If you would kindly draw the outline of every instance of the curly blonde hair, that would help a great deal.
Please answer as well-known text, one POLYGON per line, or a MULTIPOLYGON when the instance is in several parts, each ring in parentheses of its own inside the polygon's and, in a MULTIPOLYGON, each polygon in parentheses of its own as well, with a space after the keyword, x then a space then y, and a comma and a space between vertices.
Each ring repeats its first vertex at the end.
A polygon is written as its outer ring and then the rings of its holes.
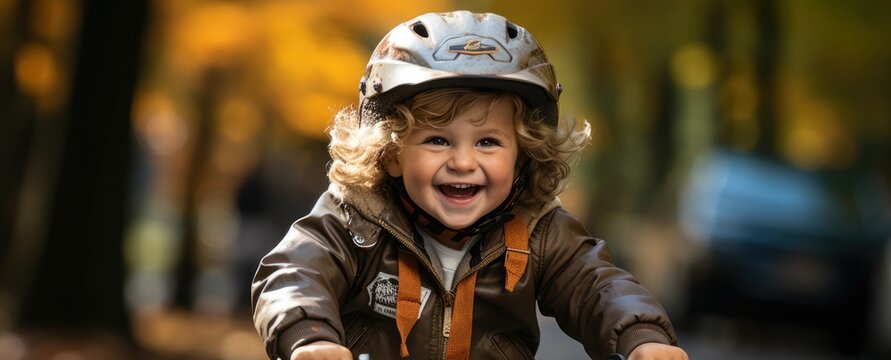
MULTIPOLYGON (((386 160, 396 155, 401 149, 403 140, 416 128, 442 127, 446 125, 461 111, 481 103, 488 104, 489 112, 498 101, 510 101, 514 109, 514 125, 519 149, 518 166, 524 166, 525 188, 517 200, 519 204, 529 206, 540 205, 550 201, 565 188, 567 179, 580 151, 590 141, 590 126, 587 121, 578 121, 572 117, 564 117, 556 127, 549 125, 537 112, 529 111, 528 106, 518 95, 509 92, 456 88, 445 88, 422 92, 404 103, 396 105, 393 115, 375 119, 369 119, 370 114, 360 115, 355 108, 346 108, 337 113, 328 132, 330 137, 329 152, 332 159, 328 171, 329 181, 341 185, 351 185, 371 189, 384 185, 388 176, 384 164, 386 160)), ((484 112, 479 121, 484 121, 488 116, 488 112, 484 112)))

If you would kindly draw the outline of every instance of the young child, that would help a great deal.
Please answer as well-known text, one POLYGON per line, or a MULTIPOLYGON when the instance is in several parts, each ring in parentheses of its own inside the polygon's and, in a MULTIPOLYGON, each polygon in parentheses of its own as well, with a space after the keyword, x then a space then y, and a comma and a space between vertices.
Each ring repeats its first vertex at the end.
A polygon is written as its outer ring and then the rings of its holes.
POLYGON ((685 359, 666 314, 655 298, 626 272, 612 264, 604 242, 590 236, 581 223, 562 208, 556 195, 563 189, 573 158, 589 139, 589 125, 569 118, 558 123, 557 100, 561 90, 552 67, 539 44, 526 30, 497 15, 462 12, 426 14, 395 27, 377 46, 361 81, 359 108, 340 111, 330 130, 330 186, 309 215, 297 221, 278 246, 262 259, 252 287, 254 322, 271 359, 348 359, 365 352, 375 359, 532 359, 540 342, 535 306, 545 315, 554 316, 564 331, 582 344, 591 358, 685 359))

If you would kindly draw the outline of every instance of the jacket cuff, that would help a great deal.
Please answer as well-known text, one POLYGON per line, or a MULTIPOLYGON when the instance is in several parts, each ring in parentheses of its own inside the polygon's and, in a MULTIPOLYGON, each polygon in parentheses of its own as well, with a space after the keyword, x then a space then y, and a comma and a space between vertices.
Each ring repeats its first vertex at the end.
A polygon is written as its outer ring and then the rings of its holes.
POLYGON ((629 326, 620 333, 617 340, 616 351, 622 355, 627 356, 637 347, 645 343, 654 343, 671 344, 670 338, 667 332, 661 327, 655 324, 647 323, 638 323, 629 326))
POLYGON ((339 343, 339 336, 336 330, 326 322, 317 320, 308 320, 301 320, 280 333, 277 337, 277 349, 279 357, 283 360, 289 360, 293 351, 298 347, 317 341, 324 340, 339 343))

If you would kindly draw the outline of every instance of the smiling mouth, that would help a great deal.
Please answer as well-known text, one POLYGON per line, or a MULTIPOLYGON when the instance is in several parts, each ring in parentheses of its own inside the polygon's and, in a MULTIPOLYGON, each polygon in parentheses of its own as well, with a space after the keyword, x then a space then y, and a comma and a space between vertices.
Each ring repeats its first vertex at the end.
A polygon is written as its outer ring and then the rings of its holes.
POLYGON ((446 196, 451 198, 460 199, 465 199, 473 197, 481 188, 481 186, 468 184, 447 184, 445 185, 440 185, 439 190, 446 196))

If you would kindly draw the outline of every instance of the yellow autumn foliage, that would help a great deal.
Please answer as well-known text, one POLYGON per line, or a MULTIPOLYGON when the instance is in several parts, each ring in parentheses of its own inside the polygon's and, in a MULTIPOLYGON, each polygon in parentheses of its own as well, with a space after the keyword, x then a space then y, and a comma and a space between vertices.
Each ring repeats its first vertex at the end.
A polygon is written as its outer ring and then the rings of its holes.
POLYGON ((448 2, 442 0, 422 2, 403 0, 394 1, 340 0, 319 2, 275 0, 244 2, 158 0, 157 5, 160 14, 155 31, 160 35, 159 59, 162 63, 154 76, 160 79, 175 79, 178 84, 165 84, 173 96, 201 87, 204 72, 211 68, 239 73, 226 78, 243 82, 231 86, 253 92, 256 101, 272 108, 272 113, 300 135, 322 138, 333 110, 354 103, 357 97, 357 84, 374 44, 368 39, 378 39, 394 25, 424 12, 448 10, 448 2))

